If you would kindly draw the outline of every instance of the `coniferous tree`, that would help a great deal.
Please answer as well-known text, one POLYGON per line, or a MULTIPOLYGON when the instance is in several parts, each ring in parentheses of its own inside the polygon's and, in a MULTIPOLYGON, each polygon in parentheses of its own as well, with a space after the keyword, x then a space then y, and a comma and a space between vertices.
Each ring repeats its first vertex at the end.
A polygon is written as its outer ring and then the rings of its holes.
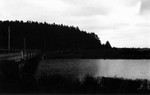
POLYGON ((106 48, 111 48, 111 46, 109 42, 110 41, 106 41, 106 46, 105 44, 106 48))

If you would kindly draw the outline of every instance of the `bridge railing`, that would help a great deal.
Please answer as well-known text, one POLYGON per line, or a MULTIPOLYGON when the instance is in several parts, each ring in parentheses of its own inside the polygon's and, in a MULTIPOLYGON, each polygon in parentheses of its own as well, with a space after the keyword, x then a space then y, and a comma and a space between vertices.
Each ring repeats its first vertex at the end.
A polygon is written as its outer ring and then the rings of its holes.
POLYGON ((33 50, 29 49, 24 50, 22 49, 0 49, 0 54, 4 54, 13 53, 22 52, 20 51, 29 52, 38 52, 40 50, 36 49, 33 50))
POLYGON ((16 53, 22 51, 19 49, 0 49, 0 54, 7 54, 12 53, 16 53))

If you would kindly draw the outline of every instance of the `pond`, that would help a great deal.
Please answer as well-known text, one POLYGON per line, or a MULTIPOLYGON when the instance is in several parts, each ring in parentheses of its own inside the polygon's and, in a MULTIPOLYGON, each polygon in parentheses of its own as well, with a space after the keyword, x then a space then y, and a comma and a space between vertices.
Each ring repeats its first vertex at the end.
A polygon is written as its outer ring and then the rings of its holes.
POLYGON ((96 77, 98 76, 111 77, 120 77, 130 79, 150 79, 150 60, 133 60, 111 59, 107 60, 109 59, 104 60, 106 59, 53 59, 49 60, 45 60, 41 62, 40 63, 36 73, 36 77, 39 77, 45 75, 58 74, 67 75, 71 75, 79 78, 83 78, 86 74, 92 75, 96 77))

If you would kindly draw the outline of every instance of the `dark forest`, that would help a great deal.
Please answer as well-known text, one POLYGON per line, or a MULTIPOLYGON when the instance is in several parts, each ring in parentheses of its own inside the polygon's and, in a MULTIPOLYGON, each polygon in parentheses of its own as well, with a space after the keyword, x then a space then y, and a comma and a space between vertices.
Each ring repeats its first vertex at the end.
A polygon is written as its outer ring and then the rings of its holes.
POLYGON ((15 20, 17 21, 0 21, 0 48, 4 48, 7 49, 8 45, 8 30, 10 30, 10 48, 13 49, 24 49, 24 43, 26 43, 26 48, 29 49, 51 50, 67 50, 90 49, 109 48, 111 48, 111 46, 109 42, 107 40, 106 44, 101 44, 101 42, 98 36, 94 33, 89 33, 85 31, 81 30, 77 27, 64 25, 62 24, 58 24, 52 23, 54 24, 49 24, 45 22, 40 22, 26 21, 28 22, 19 21, 15 20))

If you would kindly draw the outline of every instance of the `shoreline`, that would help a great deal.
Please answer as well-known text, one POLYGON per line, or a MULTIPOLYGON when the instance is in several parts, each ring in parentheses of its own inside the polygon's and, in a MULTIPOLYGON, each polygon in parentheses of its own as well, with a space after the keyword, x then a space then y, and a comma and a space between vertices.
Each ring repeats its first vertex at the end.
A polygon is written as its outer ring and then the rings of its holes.
POLYGON ((150 59, 150 50, 134 49, 98 49, 96 50, 66 50, 50 51, 45 51, 45 52, 43 56, 43 58, 48 59, 134 59, 132 60, 137 59, 143 59, 141 60, 146 59, 144 60, 149 59, 150 59))

